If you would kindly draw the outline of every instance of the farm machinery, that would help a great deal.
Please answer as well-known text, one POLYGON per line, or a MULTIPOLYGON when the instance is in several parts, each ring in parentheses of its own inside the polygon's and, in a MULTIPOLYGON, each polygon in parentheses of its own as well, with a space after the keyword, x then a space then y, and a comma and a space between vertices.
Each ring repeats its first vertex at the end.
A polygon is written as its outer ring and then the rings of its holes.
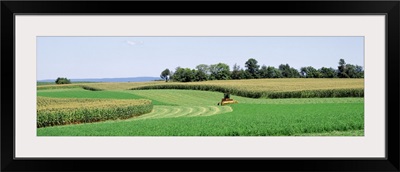
POLYGON ((217 104, 222 106, 223 105, 230 104, 234 104, 239 102, 230 98, 230 93, 228 92, 226 93, 224 93, 224 97, 221 101, 221 102, 217 104))

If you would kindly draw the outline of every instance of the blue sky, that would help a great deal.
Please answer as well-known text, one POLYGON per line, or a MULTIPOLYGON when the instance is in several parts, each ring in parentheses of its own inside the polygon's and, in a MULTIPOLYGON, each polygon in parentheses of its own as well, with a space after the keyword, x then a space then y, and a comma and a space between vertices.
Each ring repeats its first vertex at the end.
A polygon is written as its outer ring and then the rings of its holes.
POLYGON ((177 66, 193 68, 199 64, 214 64, 222 62, 228 64, 232 71, 232 66, 236 63, 243 69, 246 61, 250 58, 256 59, 260 65, 272 66, 277 67, 281 64, 287 64, 297 69, 306 66, 312 66, 316 68, 327 67, 337 68, 339 59, 343 58, 349 64, 364 66, 364 37, 359 37, 37 37, 37 80, 52 79, 59 77, 66 77, 70 79, 93 78, 107 78, 153 76, 158 77, 163 70, 167 68, 174 71, 177 66))

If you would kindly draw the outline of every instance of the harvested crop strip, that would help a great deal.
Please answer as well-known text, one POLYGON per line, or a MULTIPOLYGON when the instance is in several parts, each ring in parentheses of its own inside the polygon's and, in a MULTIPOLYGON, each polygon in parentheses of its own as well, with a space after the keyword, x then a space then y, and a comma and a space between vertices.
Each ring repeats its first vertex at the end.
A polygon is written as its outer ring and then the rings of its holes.
POLYGON ((105 99, 75 99, 53 98, 37 97, 37 128, 43 127, 61 125, 84 123, 96 122, 100 121, 120 119, 125 119, 147 113, 152 112, 153 106, 150 100, 138 99, 140 100, 127 100, 105 99))
POLYGON ((85 85, 75 84, 64 84, 60 85, 43 85, 37 86, 37 90, 45 90, 62 89, 67 89, 78 88, 82 88, 86 90, 95 91, 102 91, 102 89, 97 88, 85 85))

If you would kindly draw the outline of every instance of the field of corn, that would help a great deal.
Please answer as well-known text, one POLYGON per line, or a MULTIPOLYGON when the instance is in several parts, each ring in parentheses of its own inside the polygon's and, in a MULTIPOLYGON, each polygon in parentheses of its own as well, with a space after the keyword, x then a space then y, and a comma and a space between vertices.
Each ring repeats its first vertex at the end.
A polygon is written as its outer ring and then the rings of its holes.
POLYGON ((136 115, 139 115, 151 112, 153 107, 150 100, 135 100, 93 99, 61 98, 57 98, 37 97, 37 128, 51 126, 71 124, 87 123, 94 122, 109 120, 124 119, 130 118, 136 115))
POLYGON ((65 86, 45 85, 38 86, 38 123, 37 136, 44 136, 335 136, 364 136, 364 104, 363 91, 363 79, 263 79, 261 80, 222 81, 213 81, 189 83, 157 82, 127 83, 83 83, 65 86), (221 92, 226 91, 211 88, 223 88, 231 91, 231 97, 240 103, 224 106, 216 106, 223 96, 221 92), (252 95, 242 95, 244 91, 257 92, 252 95), (355 94, 350 91, 346 94, 346 90, 357 90, 355 94), (283 95, 274 97, 270 96, 278 93, 283 95), (330 92, 328 96, 320 96, 326 93, 330 92), (292 96, 297 92, 301 96, 292 96), (70 120, 77 117, 78 121, 70 120), (52 114, 47 112, 58 112, 52 114), (137 109, 142 106, 142 110, 137 109))
POLYGON ((364 97, 364 79, 313 79, 263 79, 241 80, 223 80, 199 82, 182 83, 170 82, 167 83, 162 81, 154 82, 121 83, 92 83, 69 85, 44 85, 38 86, 38 90, 51 89, 74 88, 81 87, 85 89, 94 91, 107 90, 125 90, 129 89, 133 90, 148 89, 176 89, 199 90, 207 91, 228 92, 234 95, 253 98, 290 98, 337 97, 364 97))

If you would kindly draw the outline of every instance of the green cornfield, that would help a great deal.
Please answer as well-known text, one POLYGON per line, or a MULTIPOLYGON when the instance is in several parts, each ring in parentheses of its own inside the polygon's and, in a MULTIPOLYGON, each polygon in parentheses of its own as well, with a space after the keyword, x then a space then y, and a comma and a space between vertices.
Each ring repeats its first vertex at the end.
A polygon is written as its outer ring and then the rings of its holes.
POLYGON ((151 112, 153 108, 150 100, 136 100, 92 99, 75 99, 55 98, 37 97, 37 126, 38 128, 51 126, 73 124, 96 122, 100 121, 120 119, 126 119, 135 116, 140 115, 151 112))
POLYGON ((212 85, 185 85, 171 84, 169 85, 160 85, 146 86, 133 88, 130 90, 140 90, 163 89, 180 89, 193 90, 212 91, 221 92, 223 93, 228 92, 234 95, 252 98, 316 98, 337 97, 364 97, 364 88, 350 89, 334 89, 312 90, 290 91, 256 91, 248 89, 238 89, 234 87, 229 88, 220 86, 212 85))

